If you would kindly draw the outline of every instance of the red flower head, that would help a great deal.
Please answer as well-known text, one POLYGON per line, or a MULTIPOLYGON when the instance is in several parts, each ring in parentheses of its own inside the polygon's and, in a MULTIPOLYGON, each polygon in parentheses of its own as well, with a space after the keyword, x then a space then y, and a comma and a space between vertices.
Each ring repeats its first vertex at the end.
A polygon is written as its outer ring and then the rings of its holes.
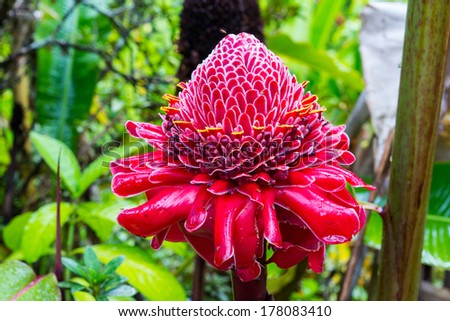
POLYGON ((198 254, 218 269, 234 269, 243 281, 253 280, 259 276, 261 269, 259 260, 265 253, 265 240, 275 252, 269 260, 282 268, 288 268, 307 258, 310 269, 320 273, 323 266, 325 244, 336 244, 348 241, 360 231, 365 221, 365 212, 346 189, 346 184, 371 188, 352 173, 340 166, 354 162, 354 156, 348 151, 349 141, 342 126, 333 127, 322 115, 323 109, 317 102, 317 97, 304 89, 306 83, 299 84, 281 60, 251 34, 227 35, 203 63, 198 66, 189 82, 180 84, 182 91, 179 96, 165 95, 169 106, 161 108, 165 113, 162 126, 128 121, 126 127, 132 136, 144 139, 155 148, 154 152, 115 161, 110 164, 113 175, 112 188, 117 195, 125 197, 145 192, 149 201, 137 207, 123 210, 118 219, 119 223, 133 234, 143 237, 153 236, 152 247, 159 248, 164 240, 189 242, 198 254))

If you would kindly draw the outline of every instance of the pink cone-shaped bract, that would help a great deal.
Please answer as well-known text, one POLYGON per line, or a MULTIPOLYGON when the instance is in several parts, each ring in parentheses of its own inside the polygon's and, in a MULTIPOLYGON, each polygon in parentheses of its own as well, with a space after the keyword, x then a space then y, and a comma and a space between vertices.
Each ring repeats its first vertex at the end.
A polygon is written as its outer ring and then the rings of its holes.
POLYGON ((340 166, 352 164, 354 157, 348 150, 349 140, 342 126, 333 126, 321 115, 324 110, 317 102, 317 96, 305 91, 306 83, 298 83, 281 60, 250 34, 227 35, 203 63, 198 66, 189 82, 179 84, 182 90, 178 96, 164 95, 169 105, 161 108, 164 112, 162 126, 130 121, 125 125, 131 135, 145 140, 156 150, 150 153, 117 160, 110 164, 113 175, 112 190, 118 195, 124 197, 146 192, 148 201, 138 207, 124 210, 119 216, 118 222, 133 234, 143 237, 153 236, 152 247, 159 248, 164 240, 189 242, 198 254, 215 267, 224 270, 233 268, 243 281, 253 280, 259 276, 261 269, 259 259, 264 255, 266 242, 275 252, 268 260, 286 269, 306 258, 311 269, 319 273, 322 269, 326 244, 335 244, 350 241, 361 229, 365 222, 365 212, 346 189, 346 184, 372 188, 352 173, 340 166))

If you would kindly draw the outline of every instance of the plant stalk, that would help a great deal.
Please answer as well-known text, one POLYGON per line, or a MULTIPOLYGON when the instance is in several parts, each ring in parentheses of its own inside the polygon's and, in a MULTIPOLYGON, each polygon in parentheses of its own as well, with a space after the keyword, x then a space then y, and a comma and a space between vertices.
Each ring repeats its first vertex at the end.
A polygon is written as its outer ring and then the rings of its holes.
POLYGON ((60 177, 60 153, 58 159, 58 163, 56 177, 56 240, 55 244, 56 248, 55 261, 55 274, 59 282, 63 280, 62 252, 61 241, 61 221, 60 216, 61 218, 60 211, 61 198, 60 177))
MULTIPOLYGON (((61 149, 58 156, 57 172, 56 175, 56 240, 55 244, 56 248, 55 261, 55 273, 56 277, 59 282, 63 281, 63 276, 62 253, 61 229, 61 214, 60 210, 61 200, 61 186, 60 167, 61 149)), ((61 294, 63 302, 65 300, 65 295, 63 290, 61 294)))
POLYGON ((379 281, 379 300, 417 300, 420 280, 421 262, 425 223, 428 205, 432 170, 436 146, 437 129, 443 86, 446 57, 450 28, 450 0, 409 0, 408 7, 397 117, 386 213, 384 217, 382 246, 379 281))
POLYGON ((246 282, 241 281, 233 268, 232 273, 232 282, 234 301, 264 301, 269 300, 269 296, 266 289, 267 274, 267 270, 265 264, 262 267, 261 275, 256 279, 252 281, 246 282))
POLYGON ((198 255, 195 256, 194 269, 193 285, 192 294, 192 300, 195 301, 202 301, 204 298, 204 293, 205 273, 205 269, 206 265, 204 260, 203 259, 203 258, 198 255))
POLYGON ((271 296, 267 293, 267 276, 266 259, 266 255, 265 250, 263 256, 258 260, 261 266, 261 272, 260 276, 256 279, 248 282, 243 282, 236 273, 235 269, 232 269, 232 282, 233 296, 235 301, 267 301, 272 300, 271 296))

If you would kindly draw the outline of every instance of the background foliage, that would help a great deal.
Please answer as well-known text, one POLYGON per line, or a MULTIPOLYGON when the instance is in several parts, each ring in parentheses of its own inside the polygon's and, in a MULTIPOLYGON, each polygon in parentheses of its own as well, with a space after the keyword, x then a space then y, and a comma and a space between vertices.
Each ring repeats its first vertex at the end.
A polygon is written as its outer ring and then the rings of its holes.
MULTIPOLYGON (((0 9, 16 13, 0 22, 0 198, 3 202, 0 220, 0 281, 16 270, 19 279, 14 286, 0 282, 0 299, 61 299, 60 287, 67 299, 84 300, 184 300, 190 297, 194 254, 187 244, 166 242, 160 251, 150 251, 148 241, 131 236, 117 225, 116 218, 121 209, 139 203, 139 199, 119 199, 110 192, 109 160, 137 153, 149 147, 132 139, 124 133, 125 120, 157 122, 163 93, 175 93, 176 75, 181 57, 176 51, 182 0, 79 0, 63 1, 26 1, 17 9, 15 1, 5 1, 0 9), (56 228, 56 174, 59 159, 63 195, 60 209, 64 269, 63 282, 58 284, 54 275, 56 228), (19 297, 14 295, 39 277, 38 286, 19 297)), ((287 0, 259 0, 267 46, 283 59, 300 81, 310 80, 309 89, 319 95, 321 104, 327 107, 326 117, 334 124, 346 123, 365 86, 359 49, 360 13, 367 0, 287 0)), ((287 271, 269 265, 269 290, 277 299, 306 300, 338 299, 353 244, 329 247, 324 273, 316 276, 300 265, 287 271)), ((439 288, 446 284, 445 271, 450 268, 450 252, 440 245, 450 243, 450 191, 446 178, 450 172, 449 163, 439 163, 435 168, 426 234, 423 262, 433 268, 429 281, 439 288)), ((365 238, 365 254, 359 261, 359 269, 352 281, 352 299, 367 300, 373 292, 382 221, 377 214, 371 214, 365 238)), ((364 156, 354 167, 372 181, 376 175, 366 158, 372 158, 368 149, 374 136, 370 123, 364 123, 353 142, 355 152, 364 156)), ((228 275, 207 267, 205 297, 210 300, 230 300, 231 292, 228 275)), ((384 196, 382 191, 374 201, 383 206, 384 196)), ((369 200, 369 195, 355 191, 361 200, 369 200)))

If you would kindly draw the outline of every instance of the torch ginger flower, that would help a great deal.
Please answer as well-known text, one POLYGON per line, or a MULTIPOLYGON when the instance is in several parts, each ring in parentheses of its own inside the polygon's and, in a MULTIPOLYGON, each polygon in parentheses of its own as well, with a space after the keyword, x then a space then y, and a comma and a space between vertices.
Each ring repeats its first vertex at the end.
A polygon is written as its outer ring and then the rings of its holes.
POLYGON ((123 210, 118 217, 118 223, 135 235, 142 237, 153 236, 152 247, 158 249, 164 240, 189 242, 198 254, 216 268, 224 270, 233 268, 242 281, 257 279, 261 271, 260 259, 264 256, 266 243, 275 253, 268 259, 282 268, 288 268, 307 258, 309 267, 316 272, 322 272, 326 244, 336 244, 350 241, 365 224, 365 212, 346 189, 346 184, 373 189, 359 178, 340 166, 352 164, 356 158, 348 151, 349 141, 343 126, 333 126, 321 115, 324 110, 317 102, 317 96, 305 91, 305 83, 298 83, 281 60, 250 34, 227 35, 206 59, 195 69, 189 82, 179 84, 182 90, 178 96, 164 95, 169 105, 161 108, 165 112, 162 125, 128 121, 126 127, 131 136, 145 139, 156 150, 146 154, 113 161, 110 168, 113 174, 112 191, 123 198, 145 192, 149 201, 137 207, 123 210))

